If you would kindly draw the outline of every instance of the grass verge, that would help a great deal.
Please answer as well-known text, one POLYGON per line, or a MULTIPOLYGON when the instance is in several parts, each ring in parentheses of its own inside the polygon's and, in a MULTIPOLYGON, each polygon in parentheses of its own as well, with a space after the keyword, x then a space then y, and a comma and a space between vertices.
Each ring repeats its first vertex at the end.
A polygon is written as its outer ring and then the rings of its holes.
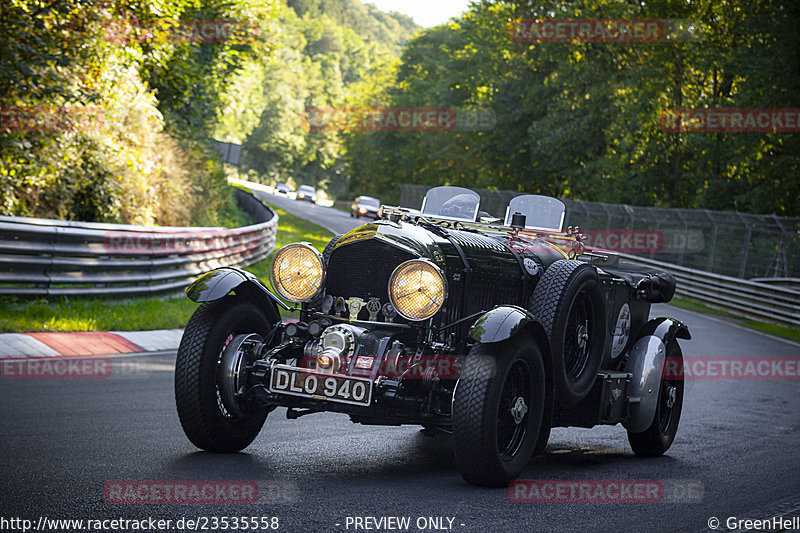
MULTIPOLYGON (((170 297, 108 298, 71 298, 27 299, 0 295, 0 332, 71 331, 89 331, 169 329, 184 327, 197 306, 184 295, 170 297)), ((280 217, 277 235, 277 248, 292 242, 307 241, 321 251, 333 235, 323 228, 272 206, 280 217)), ((245 268, 267 283, 269 260, 265 260, 245 268)))
POLYGON ((695 300, 680 298, 676 298, 669 302, 670 304, 683 309, 704 313, 712 314, 726 318, 732 322, 742 326, 778 337, 798 342, 800 342, 800 328, 794 328, 753 320, 741 318, 736 315, 723 310, 716 309, 695 300))

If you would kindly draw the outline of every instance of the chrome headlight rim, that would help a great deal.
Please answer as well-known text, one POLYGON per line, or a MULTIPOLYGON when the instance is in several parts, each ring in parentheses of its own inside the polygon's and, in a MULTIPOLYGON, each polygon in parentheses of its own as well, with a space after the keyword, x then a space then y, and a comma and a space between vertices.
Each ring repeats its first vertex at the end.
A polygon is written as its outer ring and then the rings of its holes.
POLYGON ((312 300, 324 291, 326 276, 326 268, 324 259, 322 254, 308 242, 296 242, 284 245, 276 251, 273 257, 269 273, 269 278, 272 286, 281 298, 287 301, 298 304, 304 303, 312 300), (299 299, 293 298, 284 293, 282 285, 276 280, 275 271, 275 266, 282 253, 291 248, 300 247, 311 251, 319 262, 321 274, 318 289, 310 296, 303 299, 299 299))
POLYGON ((405 261, 396 267, 390 276, 387 288, 388 299, 398 314, 405 319, 414 322, 422 322, 428 320, 437 314, 442 308, 448 297, 448 289, 447 280, 441 268, 431 260, 426 258, 416 258, 405 261), (422 318, 406 315, 400 308, 394 300, 392 287, 399 273, 406 267, 411 264, 418 264, 416 263, 424 264, 432 269, 438 276, 440 280, 442 288, 442 298, 441 302, 433 312, 422 318))

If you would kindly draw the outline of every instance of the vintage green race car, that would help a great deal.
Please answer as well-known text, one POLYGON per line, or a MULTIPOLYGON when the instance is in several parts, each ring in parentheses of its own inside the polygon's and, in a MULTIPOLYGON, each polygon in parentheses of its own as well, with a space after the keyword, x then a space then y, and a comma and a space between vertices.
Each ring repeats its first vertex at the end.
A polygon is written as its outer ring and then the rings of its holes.
POLYGON ((186 290, 192 300, 202 303, 188 322, 178 353, 175 376, 176 407, 185 433, 199 449, 231 453, 247 447, 259 433, 269 412, 282 405, 290 418, 325 411, 345 413, 356 423, 386 425, 417 424, 431 433, 451 433, 458 468, 466 481, 483 486, 503 486, 519 475, 534 455, 544 451, 552 426, 624 425, 635 454, 662 455, 673 442, 680 418, 684 388, 680 372, 664 372, 683 362, 678 339, 690 339, 686 326, 671 318, 649 318, 650 303, 669 301, 676 285, 671 274, 626 263, 613 253, 586 249, 576 227, 563 232, 564 205, 556 199, 529 195, 512 199, 504 219, 494 219, 479 211, 479 195, 465 188, 440 187, 429 190, 420 211, 383 206, 379 219, 333 239, 322 254, 304 242, 287 245, 275 253, 271 273, 272 292, 254 275, 228 267, 204 274, 186 290), (281 321, 280 309, 299 309, 299 321, 281 321))

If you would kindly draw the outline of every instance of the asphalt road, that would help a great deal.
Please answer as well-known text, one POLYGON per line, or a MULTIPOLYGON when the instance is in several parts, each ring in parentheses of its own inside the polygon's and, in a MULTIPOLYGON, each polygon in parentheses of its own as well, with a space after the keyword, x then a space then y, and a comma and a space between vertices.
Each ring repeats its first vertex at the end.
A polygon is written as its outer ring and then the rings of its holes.
POLYGON ((284 196, 275 195, 260 191, 254 190, 254 195, 279 208, 308 220, 327 229, 335 234, 343 234, 360 225, 369 222, 369 219, 363 218, 358 219, 350 216, 348 212, 333 208, 320 206, 304 201, 293 200, 284 196))
MULTIPOLYGON (((624 504, 570 503, 527 504, 510 502, 508 491, 467 486, 456 472, 448 438, 422 436, 416 427, 387 428, 353 425, 345 415, 319 414, 288 421, 282 408, 271 413, 259 437, 243 454, 221 455, 198 452, 183 435, 175 412, 172 388, 174 353, 114 359, 111 375, 104 379, 0 379, 0 481, 0 531, 16 530, 1 519, 22 518, 37 522, 39 517, 87 519, 170 519, 233 516, 278 517, 281 532, 355 531, 347 517, 411 516, 411 532, 418 517, 451 517, 453 531, 488 532, 582 531, 681 532, 708 531, 707 522, 713 516, 725 521, 730 516, 755 519, 800 514, 800 381, 689 381, 681 424, 675 443, 665 457, 643 460, 632 455, 623 428, 555 429, 546 453, 532 461, 521 477, 531 479, 644 479, 661 481, 672 502, 624 504), (259 503, 235 505, 139 505, 111 504, 104 501, 103 486, 114 480, 247 480, 259 483, 259 503)), ((689 324, 694 340, 682 343, 687 360, 705 356, 768 356, 800 358, 800 345, 765 336, 720 320, 658 304, 651 315, 673 315, 689 324)), ((303 204, 302 210, 325 209, 303 204)))

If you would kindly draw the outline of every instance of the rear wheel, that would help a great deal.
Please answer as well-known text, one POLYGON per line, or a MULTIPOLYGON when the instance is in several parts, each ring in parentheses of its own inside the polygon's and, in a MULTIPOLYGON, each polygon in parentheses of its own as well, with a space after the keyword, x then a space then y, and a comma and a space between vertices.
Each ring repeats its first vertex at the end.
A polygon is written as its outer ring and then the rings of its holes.
MULTIPOLYGON (((684 392, 683 372, 677 372, 675 377, 662 376, 659 389, 659 397, 653 422, 643 433, 628 433, 629 442, 636 455, 653 457, 663 455, 670 447, 676 435, 681 415, 684 392)), ((668 344, 666 357, 668 361, 678 361, 678 365, 682 370, 683 360, 683 355, 676 340, 668 344)))
POLYGON ((470 351, 455 393, 453 405, 453 427, 456 463, 463 478, 470 483, 483 486, 498 487, 505 486, 519 475, 531 459, 542 421, 545 390, 545 374, 541 353, 535 341, 523 333, 514 338, 500 343, 478 344, 470 351))
POLYGON ((553 372, 558 402, 568 406, 574 406, 588 395, 596 379, 602 360, 605 344, 605 308, 596 270, 590 265, 574 260, 561 260, 555 262, 547 269, 535 288, 530 305, 531 313, 540 320, 550 340, 553 359, 553 372))
POLYGON ((177 354, 174 385, 176 405, 181 424, 189 440, 197 447, 211 452, 237 452, 248 446, 260 432, 268 412, 267 408, 240 403, 234 399, 235 389, 246 380, 243 368, 247 363, 240 358, 247 357, 248 343, 266 335, 272 326, 263 311, 255 304, 231 297, 202 304, 192 316, 184 332, 177 354), (236 341, 235 354, 225 348, 236 341))

